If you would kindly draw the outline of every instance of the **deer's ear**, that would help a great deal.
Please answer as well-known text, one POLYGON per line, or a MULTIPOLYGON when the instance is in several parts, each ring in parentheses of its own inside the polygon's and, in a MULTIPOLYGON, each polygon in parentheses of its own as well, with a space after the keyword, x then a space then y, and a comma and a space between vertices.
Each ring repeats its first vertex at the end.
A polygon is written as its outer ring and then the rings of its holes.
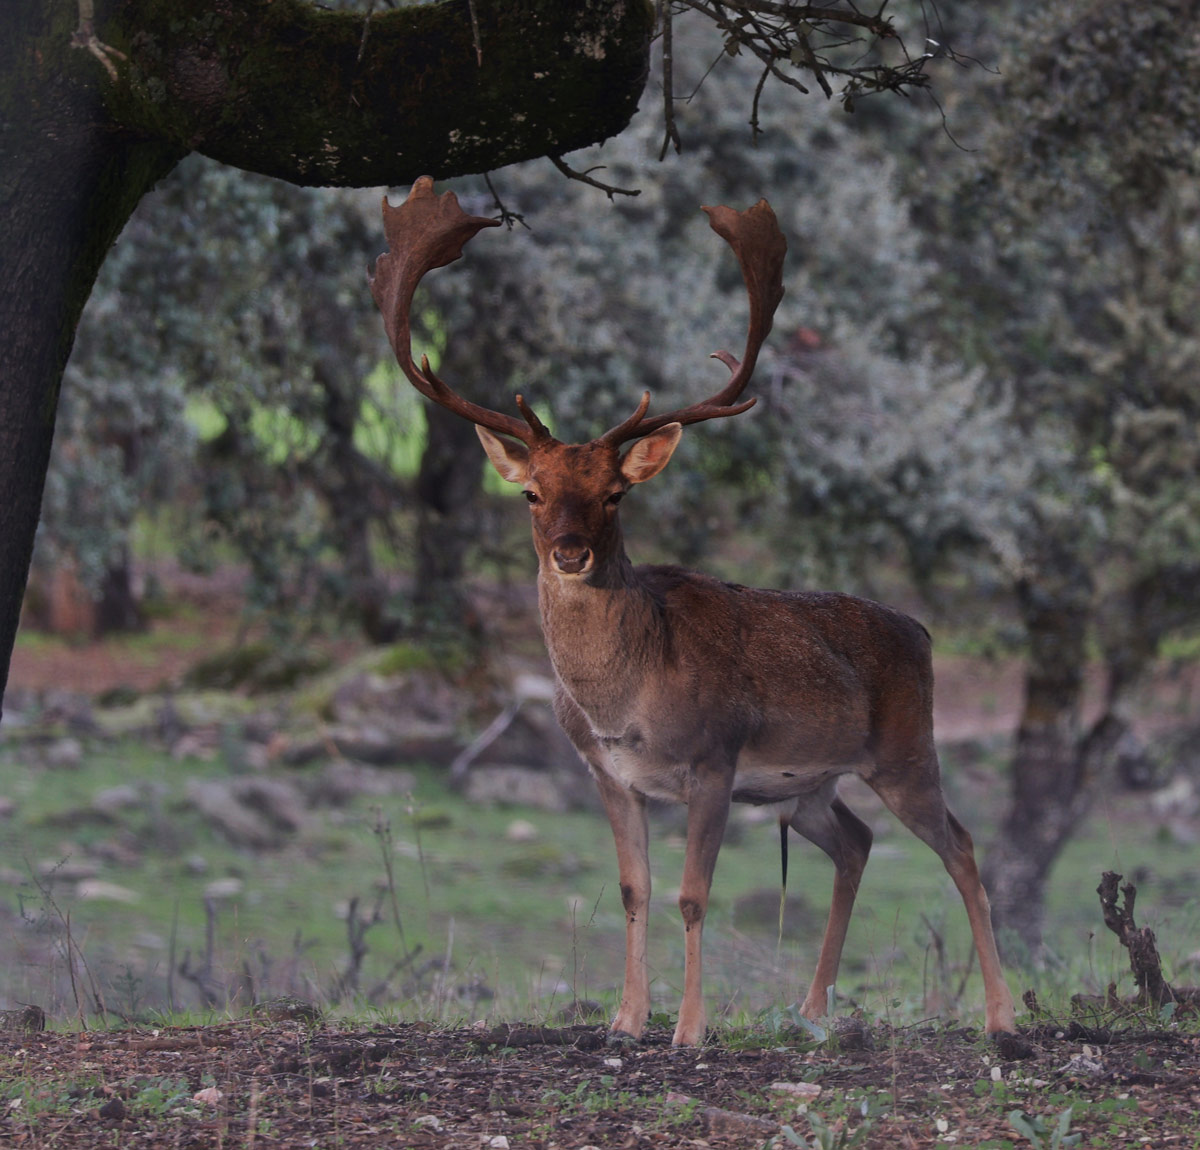
POLYGON ((681 437, 683 427, 678 423, 671 423, 636 441, 621 461, 620 469, 623 476, 631 483, 641 483, 658 474, 668 463, 681 437))
POLYGON ((507 438, 496 435, 477 424, 475 429, 484 449, 496 470, 505 480, 515 483, 523 483, 527 480, 529 453, 526 447, 507 438))

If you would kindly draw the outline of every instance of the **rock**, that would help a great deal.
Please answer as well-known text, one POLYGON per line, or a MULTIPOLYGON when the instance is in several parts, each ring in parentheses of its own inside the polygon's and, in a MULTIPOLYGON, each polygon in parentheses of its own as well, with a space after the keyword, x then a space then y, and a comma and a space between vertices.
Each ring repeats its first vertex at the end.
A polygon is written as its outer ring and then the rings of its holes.
POLYGON ((510 765, 480 767, 470 770, 466 787, 466 797, 471 801, 530 807, 555 813, 565 812, 569 805, 556 780, 543 771, 519 766, 510 765))
POLYGON ((160 800, 168 794, 169 789, 162 783, 144 782, 137 784, 121 784, 98 791, 94 796, 92 802, 93 809, 107 815, 114 815, 123 810, 143 808, 156 799, 160 800))
POLYGON ((770 1084, 768 1089, 772 1092, 786 1095, 799 1100, 807 1101, 814 1100, 822 1094, 822 1087, 819 1083, 804 1081, 777 1081, 770 1084))
POLYGON ((16 1008, 0 1010, 0 1031, 41 1032, 45 1027, 45 1014, 41 1007, 34 1005, 27 1005, 16 1008))
POLYGON ((539 836, 538 828, 526 819, 516 819, 509 824, 505 832, 506 841, 517 843, 525 843, 535 841, 539 836))
POLYGON ((305 805, 298 788, 283 780, 251 776, 245 776, 227 780, 189 780, 186 790, 188 800, 233 842, 239 845, 260 849, 278 847, 289 836, 299 830, 305 823, 305 805))
MULTIPOLYGON (((733 904, 732 919, 738 930, 758 936, 765 934, 775 937, 779 927, 780 899, 780 890, 777 886, 760 888, 738 897, 733 904)), ((800 893, 789 890, 784 907, 784 933, 786 938, 796 938, 821 929, 822 921, 800 893)))
POLYGON ((68 857, 55 860, 47 860, 39 863, 36 868, 39 876, 54 881, 73 882, 77 883, 95 877, 99 870, 97 863, 68 857))
POLYGON ((99 1118, 111 1121, 122 1121, 127 1115, 127 1109, 121 1097, 113 1097, 103 1104, 97 1112, 99 1118))
POLYGON ((43 753, 43 760, 48 767, 59 769, 73 769, 79 767, 83 758, 83 746, 79 739, 71 737, 64 737, 51 742, 45 749, 43 753))
POLYGON ((324 805, 341 806, 360 796, 381 797, 411 793, 415 786, 415 778, 410 771, 395 769, 383 769, 342 759, 330 762, 315 776, 305 780, 304 789, 311 806, 324 805))
POLYGON ((206 884, 204 891, 206 899, 216 901, 225 901, 236 897, 241 894, 245 886, 241 879, 234 877, 227 878, 215 880, 206 884))
POLYGON ((863 1018, 855 1016, 838 1016, 831 1020, 828 1028, 830 1048, 843 1052, 862 1050, 874 1050, 875 1044, 869 1026, 863 1018))
POLYGON ((449 763, 458 751, 459 743, 451 726, 414 719, 380 721, 358 726, 339 724, 290 741, 280 749, 279 758, 287 765, 300 766, 331 759, 337 756, 364 763, 386 765, 418 762, 449 763))
POLYGON ((82 901, 105 901, 129 904, 139 901, 141 896, 138 892, 111 882, 95 879, 86 879, 78 883, 75 889, 76 897, 82 901))
MULTIPOLYGON (((501 768, 506 771, 521 770, 546 776, 550 781, 539 789, 548 794, 552 788, 558 797, 553 806, 544 809, 598 809, 599 800, 593 783, 577 752, 559 726, 549 705, 532 696, 510 703, 452 764, 452 782, 463 787, 468 797, 478 793, 485 801, 522 802, 495 793, 496 780, 478 782, 473 778, 477 773, 501 768)), ((544 680, 531 676, 522 676, 540 683, 544 680)))
POLYGON ((251 1013, 255 1017, 274 1022, 292 1021, 307 1024, 318 1024, 322 1019, 322 1011, 314 1004, 297 996, 285 994, 262 1001, 254 1006, 251 1013))

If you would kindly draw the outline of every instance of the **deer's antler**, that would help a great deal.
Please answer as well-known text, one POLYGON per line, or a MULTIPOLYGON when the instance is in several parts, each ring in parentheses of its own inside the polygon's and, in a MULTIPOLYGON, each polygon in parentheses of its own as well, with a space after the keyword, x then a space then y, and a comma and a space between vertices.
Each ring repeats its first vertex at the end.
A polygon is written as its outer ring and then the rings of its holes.
POLYGON ((690 424, 714 418, 737 415, 755 404, 755 399, 736 402, 752 376, 761 346, 771 329, 774 313, 783 295, 782 270, 787 245, 774 213, 764 198, 752 207, 740 212, 725 206, 705 207, 712 229, 728 242, 739 262, 750 301, 750 320, 745 350, 741 361, 725 350, 712 354, 731 370, 731 377, 724 388, 708 399, 671 412, 645 418, 650 392, 645 392, 637 409, 631 417, 602 436, 603 441, 616 444, 644 436, 670 423, 690 424))
POLYGON ((384 197, 383 218, 389 251, 378 257, 373 274, 368 276, 372 294, 382 314, 386 330, 399 365, 413 386, 430 400, 467 419, 490 430, 517 438, 528 445, 551 434, 519 395, 516 403, 525 420, 479 406, 459 396, 433 372, 425 355, 419 369, 412 359, 410 310, 415 291, 425 273, 460 259, 464 246, 481 228, 499 226, 498 220, 468 215, 462 210, 453 191, 435 195, 432 178, 423 175, 414 184, 403 205, 394 209, 384 197))

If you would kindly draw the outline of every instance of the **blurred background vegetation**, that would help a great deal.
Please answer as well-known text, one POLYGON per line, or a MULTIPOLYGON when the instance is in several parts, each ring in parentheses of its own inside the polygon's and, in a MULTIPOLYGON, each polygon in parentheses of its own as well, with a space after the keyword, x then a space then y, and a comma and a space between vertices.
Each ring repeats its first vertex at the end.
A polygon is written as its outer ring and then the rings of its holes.
MULTIPOLYGON (((699 213, 700 202, 745 206, 767 195, 789 239, 785 297, 751 389, 760 402, 747 416, 688 432, 670 469, 639 493, 628 516, 634 560, 674 560, 762 586, 828 586, 896 601, 924 618, 959 651, 1024 659, 1024 710, 1004 768, 1010 798, 985 862, 1008 957, 1040 947, 1048 873, 1107 777, 1143 785, 1194 763, 1178 740, 1169 754, 1134 727, 1130 710, 1164 658, 1194 664, 1200 614, 1200 194, 1197 189, 1200 76, 1195 15, 1184 2, 1129 5, 1117 0, 942 6, 903 1, 888 8, 910 46, 954 49, 932 69, 932 90, 839 103, 776 89, 757 99, 763 67, 700 14, 674 19, 674 118, 683 152, 662 164, 663 110, 649 95, 630 130, 571 164, 637 196, 606 195, 541 161, 450 183, 472 214, 505 214, 511 226, 477 237, 461 263, 428 277, 419 318, 423 343, 442 374, 472 399, 504 410, 522 390, 562 440, 585 439, 626 416, 645 387, 660 410, 705 394, 724 369, 704 358, 720 346, 740 350, 745 306, 736 267, 699 213), (1087 667, 1103 669, 1100 706, 1084 711, 1087 667)), ((470 592, 480 580, 532 579, 533 561, 519 535, 523 509, 487 480, 472 427, 418 401, 394 367, 364 276, 383 246, 378 191, 304 189, 191 156, 144 199, 104 266, 69 363, 24 624, 99 634, 146 627, 169 606, 161 572, 231 566, 245 573, 245 619, 265 621, 279 644, 351 627, 372 643, 411 642, 441 652, 486 647, 488 627, 470 592)))

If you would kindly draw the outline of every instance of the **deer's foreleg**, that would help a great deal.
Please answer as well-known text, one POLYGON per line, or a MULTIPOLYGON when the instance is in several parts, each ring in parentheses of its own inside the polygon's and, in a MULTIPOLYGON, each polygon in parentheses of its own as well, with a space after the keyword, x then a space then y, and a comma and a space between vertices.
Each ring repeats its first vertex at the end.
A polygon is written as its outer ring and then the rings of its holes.
POLYGON ((593 774, 612 829, 617 854, 620 889, 626 917, 626 942, 624 988, 620 1007, 611 1027, 613 1037, 640 1038, 650 1009, 649 973, 647 963, 647 925, 651 886, 648 850, 648 822, 644 797, 613 780, 603 770, 595 769, 593 774))
POLYGON ((673 1040, 674 1046, 699 1044, 705 1036, 706 1020, 702 982, 702 933, 712 879, 730 808, 733 773, 732 769, 727 772, 713 770, 698 772, 688 798, 687 846, 679 899, 679 905, 685 927, 685 969, 684 992, 673 1040))

